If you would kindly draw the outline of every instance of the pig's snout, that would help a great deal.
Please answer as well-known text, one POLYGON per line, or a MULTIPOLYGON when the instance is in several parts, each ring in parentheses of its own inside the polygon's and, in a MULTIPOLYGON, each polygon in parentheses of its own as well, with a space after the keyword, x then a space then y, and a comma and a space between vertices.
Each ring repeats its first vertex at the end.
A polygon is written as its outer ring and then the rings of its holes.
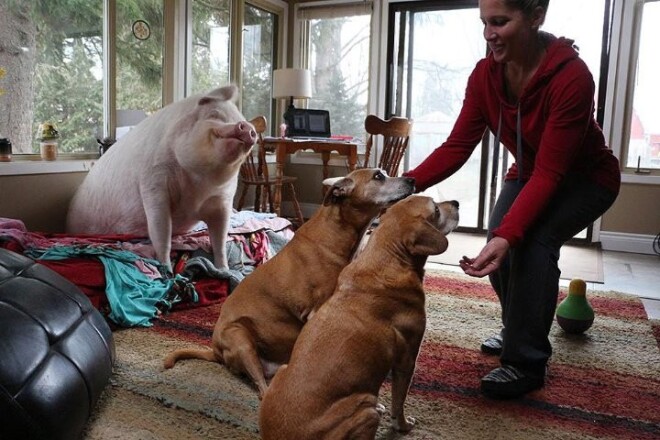
POLYGON ((234 137, 243 142, 248 146, 252 145, 256 142, 257 138, 257 134, 253 126, 247 122, 243 121, 237 123, 235 129, 235 135, 234 137))

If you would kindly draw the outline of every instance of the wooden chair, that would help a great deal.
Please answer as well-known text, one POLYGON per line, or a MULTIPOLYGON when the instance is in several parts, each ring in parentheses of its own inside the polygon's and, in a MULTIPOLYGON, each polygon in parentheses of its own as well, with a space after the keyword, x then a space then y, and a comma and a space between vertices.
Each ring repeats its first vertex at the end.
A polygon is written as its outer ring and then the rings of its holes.
POLYGON ((401 117, 393 117, 387 120, 384 120, 374 115, 368 115, 365 120, 365 129, 368 135, 366 146, 364 162, 361 167, 370 167, 369 163, 371 152, 374 142, 375 136, 382 136, 382 148, 377 167, 386 171, 388 175, 393 177, 397 176, 400 163, 408 146, 412 123, 409 119, 401 117))
MULTIPOLYGON (((238 211, 242 210, 247 193, 251 187, 255 187, 255 193, 254 210, 257 212, 274 212, 272 197, 273 192, 272 188, 276 183, 275 179, 269 178, 269 173, 266 161, 266 154, 263 143, 263 136, 266 130, 267 122, 265 116, 258 116, 249 121, 254 127, 257 134, 257 142, 253 148, 252 154, 248 155, 241 167, 239 177, 242 184, 242 190, 237 205, 238 211)), ((288 176, 282 176, 282 190, 288 189, 291 195, 297 221, 299 227, 305 221, 296 195, 295 188, 296 177, 288 176)))

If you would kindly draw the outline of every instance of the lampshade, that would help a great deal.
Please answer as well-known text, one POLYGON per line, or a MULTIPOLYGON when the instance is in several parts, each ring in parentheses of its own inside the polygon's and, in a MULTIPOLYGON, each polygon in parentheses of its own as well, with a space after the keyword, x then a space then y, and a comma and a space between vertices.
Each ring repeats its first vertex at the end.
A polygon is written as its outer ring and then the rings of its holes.
POLYGON ((312 98, 311 87, 311 71, 306 69, 283 68, 285 69, 278 69, 273 71, 273 98, 312 98))

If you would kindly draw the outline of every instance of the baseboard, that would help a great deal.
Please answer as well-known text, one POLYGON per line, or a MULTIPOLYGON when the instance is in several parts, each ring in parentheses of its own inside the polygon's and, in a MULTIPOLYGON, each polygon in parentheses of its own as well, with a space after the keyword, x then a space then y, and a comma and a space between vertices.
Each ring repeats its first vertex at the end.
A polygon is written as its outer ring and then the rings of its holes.
POLYGON ((602 245, 602 249, 608 251, 616 251, 654 255, 653 244, 655 236, 638 234, 610 232, 602 231, 601 230, 599 238, 602 245))

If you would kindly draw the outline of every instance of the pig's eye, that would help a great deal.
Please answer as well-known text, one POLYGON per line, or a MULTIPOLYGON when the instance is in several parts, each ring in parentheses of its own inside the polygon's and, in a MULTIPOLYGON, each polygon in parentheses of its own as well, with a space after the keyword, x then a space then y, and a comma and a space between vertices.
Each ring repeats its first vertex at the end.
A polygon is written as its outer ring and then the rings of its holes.
POLYGON ((209 115, 209 118, 212 119, 220 119, 221 117, 221 115, 219 111, 217 110, 212 110, 209 115))

